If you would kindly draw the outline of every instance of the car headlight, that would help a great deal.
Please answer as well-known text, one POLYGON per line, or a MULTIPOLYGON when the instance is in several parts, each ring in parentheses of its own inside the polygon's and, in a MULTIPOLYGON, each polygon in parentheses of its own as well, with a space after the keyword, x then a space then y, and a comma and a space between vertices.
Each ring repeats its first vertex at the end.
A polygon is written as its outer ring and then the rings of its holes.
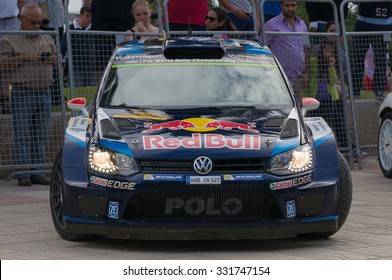
POLYGON ((139 169, 134 159, 127 156, 121 153, 115 152, 96 145, 91 145, 89 148, 89 156, 88 154, 89 168, 93 171, 108 174, 127 176, 134 174, 139 172, 139 169))
POLYGON ((305 144, 296 148, 274 156, 271 160, 267 171, 273 174, 278 175, 287 175, 299 173, 304 172, 313 168, 313 159, 312 150, 309 144, 305 144))

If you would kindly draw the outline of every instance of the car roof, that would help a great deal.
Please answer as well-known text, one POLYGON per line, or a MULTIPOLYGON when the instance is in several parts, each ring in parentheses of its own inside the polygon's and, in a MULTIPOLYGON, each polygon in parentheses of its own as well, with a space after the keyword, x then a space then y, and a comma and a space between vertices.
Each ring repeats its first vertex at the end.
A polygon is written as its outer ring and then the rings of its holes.
POLYGON ((212 48, 217 48, 218 44, 224 51, 224 56, 232 56, 237 57, 251 55, 273 56, 268 47, 262 47, 256 42, 248 40, 232 39, 227 39, 225 40, 208 37, 178 37, 180 38, 162 39, 151 39, 142 41, 130 41, 124 42, 118 45, 114 52, 114 55, 135 55, 139 54, 148 55, 155 55, 164 53, 169 47, 175 49, 176 51, 180 51, 185 48, 194 48, 203 49, 206 55, 205 58, 209 58, 207 54, 209 54, 213 51, 212 48))

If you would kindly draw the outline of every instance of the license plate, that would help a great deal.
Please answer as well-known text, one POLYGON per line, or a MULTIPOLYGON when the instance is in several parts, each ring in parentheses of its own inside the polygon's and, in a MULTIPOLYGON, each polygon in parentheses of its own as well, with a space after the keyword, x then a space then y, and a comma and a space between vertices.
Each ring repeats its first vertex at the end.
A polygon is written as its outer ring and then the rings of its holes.
POLYGON ((196 184, 200 185, 201 184, 221 184, 221 176, 187 176, 186 179, 186 183, 189 185, 196 184))

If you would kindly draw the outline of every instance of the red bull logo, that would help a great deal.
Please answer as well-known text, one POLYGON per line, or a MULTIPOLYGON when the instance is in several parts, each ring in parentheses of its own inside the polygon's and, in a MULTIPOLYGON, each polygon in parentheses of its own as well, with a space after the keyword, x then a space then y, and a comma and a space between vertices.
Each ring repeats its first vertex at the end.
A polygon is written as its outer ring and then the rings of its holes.
POLYGON ((191 137, 180 138, 165 138, 161 135, 157 135, 143 136, 143 146, 145 150, 166 149, 189 148, 187 149, 196 148, 217 148, 215 149, 224 148, 234 149, 255 150, 260 150, 260 135, 253 135, 245 134, 238 138, 233 138, 218 134, 207 134, 193 133, 191 137))
POLYGON ((145 123, 144 127, 148 129, 142 131, 142 133, 149 133, 166 129, 173 130, 185 130, 193 132, 207 132, 217 130, 219 129, 228 131, 233 129, 243 131, 254 133, 260 133, 258 130, 254 129, 256 126, 255 122, 249 122, 246 124, 223 120, 218 120, 207 118, 188 118, 190 119, 178 120, 171 121, 160 123, 154 124, 150 122, 145 123))
POLYGON ((177 120, 173 121, 165 122, 162 123, 156 124, 149 123, 151 122, 145 123, 144 127, 149 129, 145 130, 143 130, 142 133, 147 133, 161 130, 166 129, 173 130, 177 130, 189 128, 194 128, 198 127, 196 126, 192 123, 187 121, 177 120))

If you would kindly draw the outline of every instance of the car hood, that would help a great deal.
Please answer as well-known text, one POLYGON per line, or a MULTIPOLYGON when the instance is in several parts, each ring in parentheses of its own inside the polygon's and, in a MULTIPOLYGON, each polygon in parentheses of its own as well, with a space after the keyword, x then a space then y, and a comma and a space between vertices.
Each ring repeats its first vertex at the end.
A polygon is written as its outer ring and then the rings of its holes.
POLYGON ((258 157, 268 157, 279 152, 298 146, 300 137, 300 125, 298 111, 294 108, 259 109, 253 108, 199 108, 162 110, 142 109, 129 109, 125 110, 113 109, 98 109, 99 136, 103 145, 111 142, 109 149, 113 146, 113 142, 125 144, 129 149, 129 154, 136 158, 191 158, 201 155, 217 158, 258 157))

